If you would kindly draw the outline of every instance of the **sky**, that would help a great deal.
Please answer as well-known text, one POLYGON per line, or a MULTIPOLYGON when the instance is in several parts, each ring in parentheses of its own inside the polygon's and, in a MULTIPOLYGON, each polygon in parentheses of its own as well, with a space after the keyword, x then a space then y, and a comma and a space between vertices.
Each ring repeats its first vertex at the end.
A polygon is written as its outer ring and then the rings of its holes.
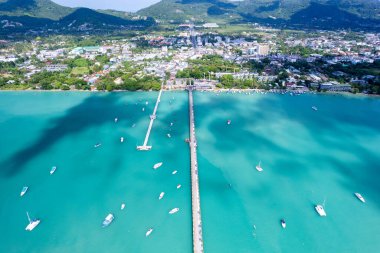
POLYGON ((161 0, 52 0, 55 2, 64 6, 75 7, 86 7, 96 9, 111 9, 123 11, 136 11, 160 1, 161 0))

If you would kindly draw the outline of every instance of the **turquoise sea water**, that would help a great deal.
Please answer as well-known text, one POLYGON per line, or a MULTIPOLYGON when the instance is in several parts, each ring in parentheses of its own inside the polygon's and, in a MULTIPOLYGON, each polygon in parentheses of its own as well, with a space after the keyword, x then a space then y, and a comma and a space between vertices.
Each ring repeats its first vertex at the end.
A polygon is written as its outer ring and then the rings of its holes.
POLYGON ((269 94, 265 95, 228 94, 220 95, 198 93, 195 97, 195 106, 197 125, 198 152, 205 252, 378 252, 380 248, 379 236, 380 232, 380 103, 379 99, 337 96, 311 95, 294 96, 269 94), (314 209, 314 204, 322 204, 326 198, 325 207, 327 217, 319 217, 314 209), (353 192, 360 192, 368 200, 365 205, 353 196, 353 192), (280 226, 280 218, 286 219, 287 225, 285 230, 280 226), (260 173, 254 167, 260 162, 264 171, 260 173), (318 112, 311 109, 314 105, 318 107, 318 112), (231 125, 226 124, 227 119, 231 119, 231 125))
MULTIPOLYGON (((1 92, 0 97, 0 233, 0 252, 192 252, 192 238, 189 151, 184 139, 188 137, 188 101, 186 92, 164 92, 149 142, 154 148, 148 152, 139 152, 134 148, 143 142, 157 94, 156 92, 127 93, 1 92), (24 231, 27 222, 26 211, 43 221, 32 233, 24 231), (101 223, 107 214, 113 212, 116 220, 107 228, 101 228, 101 223), (24 184, 30 187, 26 195, 20 199, 19 195, 24 184), (168 211, 176 206, 181 209, 178 213, 169 216, 168 211), (152 166, 158 162, 165 162, 161 168, 153 171, 152 166), (55 175, 48 174, 52 166, 58 166, 55 175), (145 233, 151 226, 155 229, 147 239, 145 233), (159 202, 158 197, 162 190, 166 196, 159 202), (124 202, 127 207, 122 212, 119 206, 124 202), (125 139, 125 143, 119 143, 122 135, 125 139), (103 146, 93 148, 99 141, 103 146)), ((197 133, 204 244, 206 252, 375 252, 380 248, 380 185, 378 177, 380 171, 380 99, 325 95, 261 95, 198 93, 194 96, 197 133), (322 204, 324 200, 327 217, 320 218, 314 210, 314 204, 322 204), (363 204, 353 196, 353 192, 361 192, 368 203, 363 204), (280 227, 280 218, 285 218, 288 226, 285 230, 280 227), (254 168, 260 160, 264 171, 260 173, 254 168), (311 109, 312 105, 318 106, 318 112, 311 109), (232 121, 231 125, 225 124, 228 119, 232 121)))
POLYGON ((143 142, 149 121, 149 115, 152 111, 158 93, 124 93, 102 94, 78 93, 0 93, 0 169, 0 216, 2 223, 0 227, 0 252, 150 252, 191 252, 191 204, 189 200, 190 193, 189 154, 184 138, 188 136, 187 119, 187 95, 183 93, 164 93, 159 109, 159 117, 155 122, 150 141, 154 149, 149 152, 136 152, 136 145, 143 142), (24 231, 27 221, 26 210, 34 217, 41 219, 41 224, 31 232, 24 231), (115 221, 107 228, 101 228, 101 224, 106 215, 112 212, 115 216, 115 221), (18 197, 24 184, 29 186, 29 190, 23 198, 18 197), (152 166, 158 162, 164 162, 163 167, 153 171, 152 166), (169 216, 168 211, 176 207, 180 208, 180 212, 169 216), (145 234, 150 227, 154 228, 153 233, 146 239, 145 234), (49 174, 51 166, 58 166, 53 176, 49 174), (174 123, 171 129, 172 139, 166 136, 170 129, 170 122, 174 123), (163 190, 166 194, 160 202, 158 197, 163 190), (127 207, 121 212, 120 207, 123 201, 127 207), (99 142, 103 144, 95 150, 94 145, 99 142), (125 143, 120 143, 120 136, 125 137, 125 143), (172 175, 173 170, 179 171, 176 175, 172 175), (183 184, 177 191, 177 184, 183 184), (115 125, 114 117, 119 119, 115 125))

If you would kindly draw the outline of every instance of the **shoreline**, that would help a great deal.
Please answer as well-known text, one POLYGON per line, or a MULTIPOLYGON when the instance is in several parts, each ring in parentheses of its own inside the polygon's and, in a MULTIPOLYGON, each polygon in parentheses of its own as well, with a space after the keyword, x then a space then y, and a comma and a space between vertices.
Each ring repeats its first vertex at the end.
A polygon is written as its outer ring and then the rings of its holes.
MULTIPOLYGON (((274 90, 252 89, 231 89, 219 88, 217 89, 201 89, 196 91, 204 92, 223 93, 242 93, 253 92, 257 94, 264 93, 264 94, 268 93, 275 94, 291 94, 289 93, 298 94, 308 94, 323 95, 321 94, 330 95, 340 95, 352 97, 370 97, 379 98, 380 94, 367 94, 361 93, 339 92, 328 92, 306 91, 280 90, 274 90)), ((102 91, 97 90, 93 91, 89 90, 55 90, 57 89, 51 90, 17 89, 7 89, 1 90, 0 88, 0 93, 5 92, 3 93, 10 92, 41 92, 41 93, 45 92, 60 93, 60 92, 65 93, 77 92, 92 93, 115 93, 128 92, 132 93, 137 92, 160 92, 158 91, 150 90, 144 91, 146 90, 138 90, 134 91, 124 90, 102 91)), ((163 89, 163 91, 185 91, 185 88, 177 88, 175 89, 163 89)))

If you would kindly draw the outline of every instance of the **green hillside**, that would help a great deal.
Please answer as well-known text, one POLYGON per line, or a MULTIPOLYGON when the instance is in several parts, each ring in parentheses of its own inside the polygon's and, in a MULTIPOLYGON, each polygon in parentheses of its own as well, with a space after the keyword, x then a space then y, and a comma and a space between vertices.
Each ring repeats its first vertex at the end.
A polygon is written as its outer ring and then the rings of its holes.
POLYGON ((288 26, 325 28, 329 26, 329 20, 332 28, 340 28, 359 27, 380 28, 380 0, 247 0, 237 1, 215 0, 162 0, 162 1, 138 12, 141 15, 151 16, 160 20, 182 22, 185 20, 190 20, 194 22, 207 22, 218 21, 222 23, 250 22, 254 22, 284 26, 288 26))
POLYGON ((74 9, 56 4, 49 0, 0 0, 0 15, 17 16, 28 16, 40 18, 47 18, 57 20, 73 12, 74 9))

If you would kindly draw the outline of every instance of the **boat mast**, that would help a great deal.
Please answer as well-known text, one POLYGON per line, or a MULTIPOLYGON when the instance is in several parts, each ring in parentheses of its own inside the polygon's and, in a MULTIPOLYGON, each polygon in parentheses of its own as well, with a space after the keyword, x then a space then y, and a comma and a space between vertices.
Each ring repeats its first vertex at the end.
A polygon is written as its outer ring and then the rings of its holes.
POLYGON ((29 221, 30 224, 31 222, 31 220, 29 215, 27 211, 26 213, 29 221))

